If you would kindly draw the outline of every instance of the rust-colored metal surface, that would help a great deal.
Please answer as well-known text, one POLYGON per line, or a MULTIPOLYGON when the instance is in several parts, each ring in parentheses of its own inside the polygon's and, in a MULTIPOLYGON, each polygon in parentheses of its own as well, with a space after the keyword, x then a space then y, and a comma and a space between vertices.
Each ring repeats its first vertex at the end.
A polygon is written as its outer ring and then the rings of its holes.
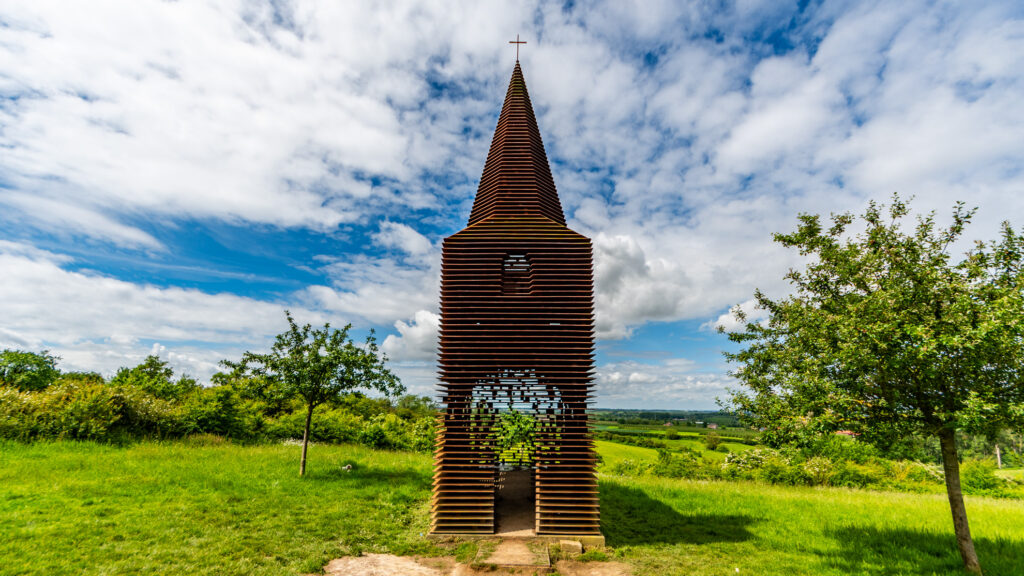
POLYGON ((495 492, 503 477, 496 437, 497 423, 510 409, 530 415, 536 424, 530 467, 533 484, 536 534, 600 535, 595 453, 587 411, 592 395, 593 345, 593 301, 592 248, 589 239, 567 228, 522 74, 517 61, 493 139, 467 228, 445 239, 442 260, 440 363, 440 391, 443 407, 436 448, 431 531, 435 534, 492 534, 497 529, 495 492))

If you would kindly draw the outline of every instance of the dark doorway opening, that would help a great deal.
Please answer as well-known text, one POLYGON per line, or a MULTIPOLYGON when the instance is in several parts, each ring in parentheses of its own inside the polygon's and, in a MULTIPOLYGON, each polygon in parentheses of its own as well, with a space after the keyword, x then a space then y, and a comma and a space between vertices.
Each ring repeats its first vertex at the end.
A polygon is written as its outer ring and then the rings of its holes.
POLYGON ((558 426, 558 416, 562 410, 561 395, 557 387, 542 384, 533 371, 503 371, 492 381, 474 388, 473 393, 474 403, 480 412, 489 414, 487 419, 492 430, 490 443, 494 452, 494 534, 505 536, 527 537, 536 535, 538 514, 537 497, 537 458, 539 449, 553 449, 545 444, 545 440, 558 426))
POLYGON ((527 537, 535 535, 536 519, 536 500, 533 467, 517 467, 499 466, 495 506, 496 534, 505 537, 527 537))

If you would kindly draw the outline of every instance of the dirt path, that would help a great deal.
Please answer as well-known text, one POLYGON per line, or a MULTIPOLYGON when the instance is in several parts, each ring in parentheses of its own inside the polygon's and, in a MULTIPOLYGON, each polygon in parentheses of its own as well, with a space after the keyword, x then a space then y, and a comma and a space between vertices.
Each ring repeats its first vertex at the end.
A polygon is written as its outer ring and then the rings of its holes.
MULTIPOLYGON (((468 565, 455 562, 453 557, 434 557, 428 558, 395 556, 387 554, 369 554, 361 557, 349 557, 332 560, 323 571, 328 576, 524 576, 535 574, 540 575, 549 573, 550 569, 520 568, 496 569, 488 566, 478 570, 468 565)), ((553 568, 562 576, 629 576, 631 573, 627 565, 616 562, 579 562, 568 560, 558 560, 553 568)))

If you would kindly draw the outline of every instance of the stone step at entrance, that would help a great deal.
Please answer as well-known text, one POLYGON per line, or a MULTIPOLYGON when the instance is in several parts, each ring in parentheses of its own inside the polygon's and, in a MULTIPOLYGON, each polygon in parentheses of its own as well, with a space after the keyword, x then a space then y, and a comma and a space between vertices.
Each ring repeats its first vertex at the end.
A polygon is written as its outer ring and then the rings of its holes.
POLYGON ((506 567, 545 568, 550 567, 550 557, 548 551, 548 543, 542 540, 506 539, 498 542, 494 545, 488 542, 481 544, 474 564, 483 566, 506 567))

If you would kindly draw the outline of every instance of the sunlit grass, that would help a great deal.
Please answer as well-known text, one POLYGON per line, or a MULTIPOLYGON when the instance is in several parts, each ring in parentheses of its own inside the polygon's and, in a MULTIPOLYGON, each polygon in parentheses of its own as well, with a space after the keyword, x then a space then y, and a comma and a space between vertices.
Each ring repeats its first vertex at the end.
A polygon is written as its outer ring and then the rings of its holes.
MULTIPOLYGON (((119 448, 86 443, 0 444, 0 574, 62 575, 67 574, 315 574, 330 557, 373 551, 407 554, 449 554, 422 536, 428 525, 431 467, 430 455, 379 451, 356 446, 312 446, 308 477, 297 476, 298 447, 143 443, 119 448)), ((776 575, 961 575, 947 503, 943 496, 837 489, 779 487, 743 482, 707 482, 601 475, 602 525, 610 548, 605 554, 632 564, 638 576, 667 574, 706 575, 739 574, 776 575)), ((1024 505, 1019 501, 968 497, 968 509, 981 560, 988 576, 1020 575, 1024 550, 1024 505)), ((657 451, 607 442, 597 442, 605 463, 654 457, 657 451)), ((461 556, 472 559, 474 543, 462 548, 461 556)))
POLYGON ((1024 483, 1024 469, 1019 468, 1017 469, 1007 469, 997 470, 996 474, 1002 477, 1019 481, 1024 483))
POLYGON ((372 450, 356 446, 313 446, 306 478, 298 477, 298 446, 250 445, 191 446, 179 443, 144 443, 121 448, 85 443, 42 443, 33 445, 1 444, 0 452, 0 574, 292 574, 317 570, 330 558, 366 550, 390 550, 398 553, 429 552, 433 547, 419 535, 426 530, 430 487, 430 459, 426 455, 372 450), (341 467, 351 463, 354 469, 348 473, 341 467))

